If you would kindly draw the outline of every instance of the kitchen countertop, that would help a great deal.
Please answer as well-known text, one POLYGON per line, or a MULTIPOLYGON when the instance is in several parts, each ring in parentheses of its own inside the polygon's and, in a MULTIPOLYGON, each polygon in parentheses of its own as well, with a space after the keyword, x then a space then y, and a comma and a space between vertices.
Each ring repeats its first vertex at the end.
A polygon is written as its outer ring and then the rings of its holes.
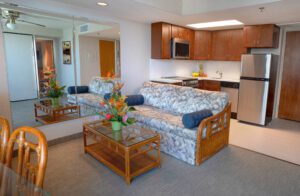
MULTIPOLYGON (((223 78, 207 77, 199 77, 196 79, 201 80, 211 80, 215 81, 228 82, 233 82, 238 83, 241 81, 238 79, 227 78, 223 78)), ((171 84, 181 82, 181 80, 172 79, 162 78, 157 78, 153 79, 150 79, 150 81, 156 82, 169 83, 171 84)), ((194 77, 188 77, 191 78, 196 78, 194 77)))
POLYGON ((225 78, 221 78, 209 77, 198 77, 198 80, 211 80, 225 82, 232 82, 239 83, 240 81, 240 79, 225 78))
POLYGON ((180 83, 181 81, 182 80, 170 79, 160 78, 156 78, 154 79, 150 79, 150 81, 155 82, 170 83, 171 84, 176 83, 180 83))

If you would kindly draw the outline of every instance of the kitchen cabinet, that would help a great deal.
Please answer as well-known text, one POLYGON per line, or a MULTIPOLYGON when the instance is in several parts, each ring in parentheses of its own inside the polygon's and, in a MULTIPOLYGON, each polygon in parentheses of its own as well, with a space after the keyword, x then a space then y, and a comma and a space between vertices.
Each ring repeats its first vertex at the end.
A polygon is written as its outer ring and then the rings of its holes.
POLYGON ((265 25, 255 25, 245 26, 243 32, 244 30, 244 47, 249 48, 278 48, 280 30, 279 27, 273 24, 267 24, 265 25))
POLYGON ((186 28, 174 25, 172 25, 172 32, 171 34, 172 38, 178 38, 180 39, 189 41, 189 47, 190 55, 190 59, 194 59, 194 47, 195 31, 191 29, 186 28))
POLYGON ((208 31, 195 31, 194 46, 194 60, 210 60, 211 56, 211 48, 212 36, 212 32, 208 31))
POLYGON ((167 23, 161 22, 157 22, 159 23, 152 23, 151 28, 151 58, 156 59, 170 59, 171 57, 171 47, 172 29, 172 25, 167 23))
POLYGON ((246 48, 244 48, 243 43, 243 30, 241 29, 236 29, 234 30, 224 30, 216 31, 212 32, 212 39, 211 60, 228 61, 240 61, 241 59, 241 55, 245 53, 246 53, 246 48))
POLYGON ((199 89, 213 91, 220 91, 221 89, 221 83, 220 81, 210 80, 199 80, 198 87, 199 89))

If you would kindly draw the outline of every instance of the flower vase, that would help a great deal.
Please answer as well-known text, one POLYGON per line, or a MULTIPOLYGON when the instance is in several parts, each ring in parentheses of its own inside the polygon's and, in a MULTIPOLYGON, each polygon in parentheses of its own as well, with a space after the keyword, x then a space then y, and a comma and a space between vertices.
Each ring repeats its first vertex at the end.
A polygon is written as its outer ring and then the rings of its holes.
POLYGON ((115 131, 120 131, 122 127, 122 123, 118 121, 113 121, 111 122, 112 130, 115 131))
POLYGON ((59 105, 59 98, 51 98, 51 102, 53 107, 58 107, 59 105))
POLYGON ((115 141, 121 141, 122 139, 122 131, 120 130, 118 131, 114 131, 112 132, 113 138, 115 141))

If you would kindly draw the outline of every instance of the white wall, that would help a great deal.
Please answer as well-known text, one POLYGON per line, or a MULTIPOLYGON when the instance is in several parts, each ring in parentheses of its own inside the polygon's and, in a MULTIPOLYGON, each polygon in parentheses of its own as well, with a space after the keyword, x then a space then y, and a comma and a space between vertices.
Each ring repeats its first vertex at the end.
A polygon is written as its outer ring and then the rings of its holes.
POLYGON ((80 53, 78 61, 80 61, 80 85, 88 85, 92 77, 96 76, 100 76, 100 65, 99 44, 99 38, 94 37, 80 36, 79 37, 79 53, 80 53))
POLYGON ((151 79, 159 78, 163 76, 191 76, 191 75, 193 71, 198 71, 198 66, 199 61, 183 60, 165 60, 151 59, 150 62, 149 74, 151 79))
POLYGON ((123 91, 124 94, 132 94, 137 93, 140 88, 144 82, 149 80, 149 65, 151 45, 151 28, 150 24, 144 24, 135 22, 127 21, 123 21, 120 26, 120 31, 121 53, 121 78, 125 85, 123 91))
POLYGON ((65 28, 67 29, 63 29, 63 35, 60 39, 59 44, 60 51, 59 49, 59 64, 56 66, 57 70, 57 77, 58 81, 61 86, 74 86, 75 84, 75 77, 74 66, 73 43, 73 33, 72 28, 65 28), (72 46, 71 53, 71 58, 72 56, 71 64, 63 64, 62 44, 63 41, 71 41, 71 48, 72 46))
POLYGON ((222 71, 224 80, 225 79, 229 79, 238 80, 240 79, 240 75, 241 63, 240 61, 201 61, 200 64, 201 62, 204 66, 204 72, 208 74, 209 77, 217 77, 220 75, 216 74, 216 72, 217 70, 222 71))
POLYGON ((205 73, 207 73, 209 77, 214 77, 218 76, 216 73, 217 69, 223 72, 223 78, 232 79, 236 79, 238 80, 240 76, 240 64, 242 64, 238 61, 203 61, 181 60, 163 60, 151 59, 150 62, 150 78, 152 79, 159 78, 163 76, 191 76, 192 72, 195 71, 199 71, 199 64, 203 64, 204 69, 205 73))

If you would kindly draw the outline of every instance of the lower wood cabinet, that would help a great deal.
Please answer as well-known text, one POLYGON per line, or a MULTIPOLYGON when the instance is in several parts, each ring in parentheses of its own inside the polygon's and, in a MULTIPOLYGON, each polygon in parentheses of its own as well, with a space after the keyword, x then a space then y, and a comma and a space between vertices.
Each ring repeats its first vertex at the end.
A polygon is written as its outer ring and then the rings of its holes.
POLYGON ((198 88, 203 90, 216 91, 220 91, 221 89, 221 83, 220 81, 208 80, 199 80, 199 86, 198 88))

